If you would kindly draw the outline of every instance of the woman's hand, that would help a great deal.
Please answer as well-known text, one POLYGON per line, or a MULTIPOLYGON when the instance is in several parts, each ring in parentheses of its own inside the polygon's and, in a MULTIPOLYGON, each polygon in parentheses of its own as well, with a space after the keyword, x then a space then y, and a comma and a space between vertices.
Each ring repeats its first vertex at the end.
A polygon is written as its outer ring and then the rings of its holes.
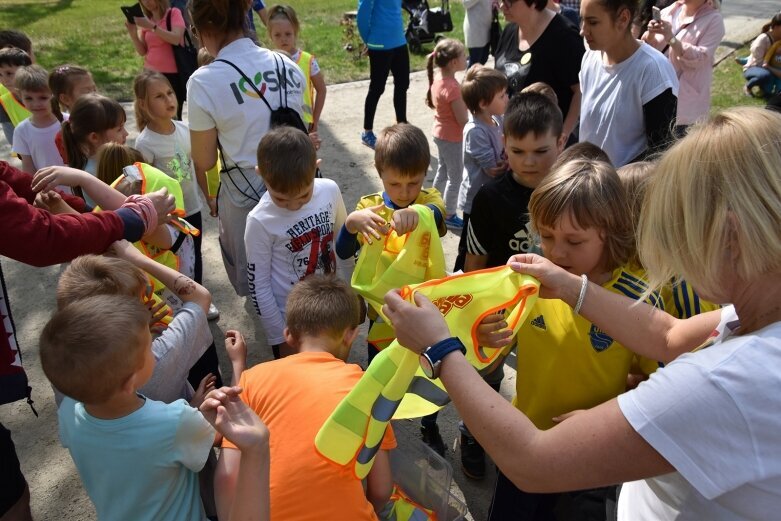
POLYGON ((438 308, 429 300, 419 293, 414 293, 415 305, 404 300, 396 289, 386 293, 383 312, 389 319, 393 326, 400 344, 410 350, 419 354, 434 344, 451 336, 448 326, 438 308))
POLYGON ((169 214, 176 209, 174 196, 169 194, 166 187, 162 188, 162 189, 146 194, 146 196, 152 203, 157 213, 159 224, 165 223, 169 214))
POLYGON ((648 25, 648 32, 651 34, 657 34, 662 36, 665 44, 669 42, 674 36, 671 23, 667 21, 663 20, 658 21, 652 20, 648 25))
POLYGON ((134 19, 136 23, 136 26, 146 29, 151 30, 155 27, 155 24, 145 17, 135 17, 134 19))
POLYGON ((511 257, 507 263, 513 270, 519 273, 530 275, 540 281, 540 297, 545 298, 566 300, 565 296, 571 296, 574 291, 575 298, 579 294, 582 281, 581 277, 568 272, 547 259, 536 254, 519 254, 511 257))

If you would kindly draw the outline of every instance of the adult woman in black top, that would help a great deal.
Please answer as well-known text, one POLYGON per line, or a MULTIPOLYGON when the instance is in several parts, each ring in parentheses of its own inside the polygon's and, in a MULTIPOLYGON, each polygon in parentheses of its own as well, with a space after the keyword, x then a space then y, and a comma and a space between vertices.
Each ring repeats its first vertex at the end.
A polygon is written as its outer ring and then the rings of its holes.
POLYGON ((502 0, 501 9, 508 22, 503 30, 495 57, 495 67, 508 77, 508 94, 511 96, 534 82, 544 82, 553 88, 558 98, 558 103, 564 117, 563 134, 569 137, 576 127, 579 120, 581 94, 578 76, 581 62, 585 49, 577 28, 561 16, 545 8, 548 0, 502 0))

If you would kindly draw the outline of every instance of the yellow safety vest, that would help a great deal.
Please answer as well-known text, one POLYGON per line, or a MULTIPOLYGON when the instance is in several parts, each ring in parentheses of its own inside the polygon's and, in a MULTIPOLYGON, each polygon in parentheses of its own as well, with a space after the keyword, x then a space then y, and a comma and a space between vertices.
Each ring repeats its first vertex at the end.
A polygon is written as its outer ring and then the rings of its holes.
POLYGON ((311 79, 311 66, 314 59, 313 55, 302 50, 299 55, 298 61, 296 62, 302 71, 306 80, 306 86, 303 90, 303 116, 304 122, 308 125, 313 122, 313 110, 314 88, 311 79))
MULTIPOLYGON (((467 347, 467 359, 478 369, 489 367, 499 358, 503 350, 483 348, 476 344, 476 328, 486 315, 505 310, 509 328, 516 332, 536 300, 539 283, 530 277, 513 272, 509 267, 493 268, 410 285, 404 284, 403 280, 420 279, 436 268, 441 247, 431 243, 431 236, 436 234, 436 224, 430 209, 419 205, 413 205, 420 217, 417 229, 406 236, 401 248, 393 241, 378 241, 363 247, 353 276, 353 286, 380 314, 383 295, 389 290, 401 287, 401 296, 414 303, 414 294, 419 291, 435 303, 443 314, 453 334, 461 339, 467 347), (395 252, 395 261, 387 263, 395 252)), ((418 356, 394 341, 376 356, 358 383, 337 407, 318 433, 315 442, 318 453, 341 466, 349 468, 361 479, 369 473, 389 419, 418 417, 434 412, 446 404, 448 399, 441 382, 429 380, 420 370, 418 356)))
POLYGON ((220 181, 220 164, 221 166, 220 152, 218 151, 217 161, 214 166, 210 169, 206 171, 207 183, 208 195, 211 197, 216 197, 218 193, 219 189, 220 181))
POLYGON ((16 127, 24 120, 31 116, 31 114, 16 98, 13 93, 7 90, 0 97, 0 105, 2 105, 10 120, 14 127, 16 127))
POLYGON ((388 502, 394 503, 392 509, 386 521, 437 521, 437 516, 433 509, 428 509, 413 500, 401 489, 395 485, 388 502))

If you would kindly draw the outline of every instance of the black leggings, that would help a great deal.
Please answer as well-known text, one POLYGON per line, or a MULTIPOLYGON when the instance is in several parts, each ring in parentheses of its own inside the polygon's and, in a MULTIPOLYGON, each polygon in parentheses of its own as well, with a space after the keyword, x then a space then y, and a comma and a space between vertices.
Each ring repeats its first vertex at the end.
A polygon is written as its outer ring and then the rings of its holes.
POLYGON ((186 91, 186 82, 182 81, 178 72, 176 73, 162 73, 168 80, 177 98, 177 120, 182 120, 182 114, 183 104, 186 99, 187 92, 186 91))
POLYGON ((393 73, 394 83, 393 103, 397 122, 401 123, 407 121, 406 115, 407 91, 409 87, 410 64, 408 50, 406 45, 389 50, 368 50, 370 66, 370 83, 365 102, 364 123, 364 129, 369 130, 373 129, 373 122, 379 100, 385 89, 385 86, 389 73, 393 73))

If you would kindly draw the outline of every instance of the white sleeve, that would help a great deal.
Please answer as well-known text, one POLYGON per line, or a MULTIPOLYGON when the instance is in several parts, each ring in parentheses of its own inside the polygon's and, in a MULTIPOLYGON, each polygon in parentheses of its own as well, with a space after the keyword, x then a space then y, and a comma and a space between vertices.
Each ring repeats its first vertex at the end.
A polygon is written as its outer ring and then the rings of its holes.
POLYGON ((277 305, 272 289, 272 275, 271 271, 273 239, 261 222, 261 215, 250 215, 247 219, 245 234, 245 244, 250 292, 255 309, 259 316, 267 336, 268 345, 277 345, 284 342, 284 335, 285 321, 281 311, 277 305))
POLYGON ((205 87, 202 83, 201 78, 197 78, 195 74, 189 79, 187 87, 188 121, 188 126, 191 131, 203 131, 213 129, 217 127, 216 121, 213 117, 214 109, 212 101, 205 87))
MULTIPOLYGON (((336 241, 338 236, 346 220, 347 214, 339 186, 335 184, 335 190, 334 201, 335 199, 334 213, 335 219, 333 235, 333 247, 335 253, 336 241)), ((338 275, 344 280, 349 283, 351 281, 352 271, 355 265, 353 258, 343 259, 335 254, 337 267, 336 265, 338 275)))
POLYGON ((191 407, 183 400, 178 400, 170 405, 181 408, 174 444, 174 460, 179 462, 186 467, 194 472, 199 472, 205 464, 214 442, 215 431, 198 410, 191 407))
POLYGON ((154 152, 151 147, 147 135, 143 131, 136 139, 134 148, 140 152, 144 158, 145 162, 151 165, 154 164, 155 158, 154 152))
MULTIPOLYGON (((636 432, 657 451, 701 494, 710 500, 754 480, 762 467, 762 461, 757 458, 753 434, 742 409, 720 380, 712 375, 704 365, 696 363, 697 353, 685 355, 656 372, 636 389, 618 397, 618 404, 624 416, 636 432)), ((721 349, 718 345, 709 349, 721 349)))
POLYGON ((32 154, 32 149, 27 131, 26 124, 29 124, 29 121, 24 121, 15 129, 13 138, 12 149, 16 154, 31 156, 32 154))

